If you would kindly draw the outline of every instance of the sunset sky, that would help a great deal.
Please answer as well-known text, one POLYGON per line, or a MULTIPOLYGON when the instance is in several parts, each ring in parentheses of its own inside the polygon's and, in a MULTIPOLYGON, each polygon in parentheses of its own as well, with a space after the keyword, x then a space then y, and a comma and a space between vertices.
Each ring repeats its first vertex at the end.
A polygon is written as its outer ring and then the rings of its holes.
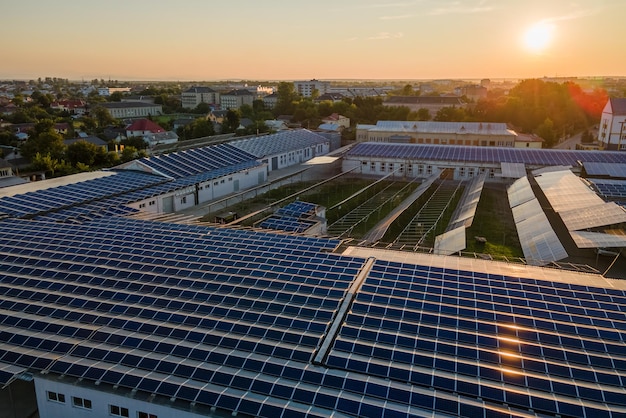
POLYGON ((525 78, 563 76, 626 76, 626 25, 626 0, 620 0, 331 0, 183 0, 179 2, 154 0, 60 0, 4 0, 0 6, 0 79, 16 78, 59 77, 73 80, 98 78, 124 80, 201 80, 384 79, 434 79, 525 78))

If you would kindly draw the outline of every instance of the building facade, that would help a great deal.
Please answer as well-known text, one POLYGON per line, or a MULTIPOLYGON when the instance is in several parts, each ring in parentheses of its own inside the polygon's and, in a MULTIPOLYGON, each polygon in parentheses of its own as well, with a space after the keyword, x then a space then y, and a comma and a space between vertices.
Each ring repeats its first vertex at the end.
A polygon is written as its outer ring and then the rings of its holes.
POLYGON ((626 121, 626 98, 610 98, 603 110, 601 118, 598 140, 603 149, 614 150, 626 150, 626 121))
POLYGON ((107 103, 103 103, 98 105, 108 110, 111 116, 118 119, 144 117, 153 116, 162 114, 163 110, 161 105, 139 102, 111 102, 107 103))
POLYGON ((383 142, 429 144, 505 147, 514 147, 517 136, 517 133, 507 128, 505 123, 455 122, 424 122, 402 121, 378 121, 377 125, 357 125, 357 133, 356 138, 357 142, 383 142))
POLYGON ((227 93, 221 95, 220 102, 222 109, 238 109, 244 104, 252 106, 256 95, 245 89, 235 89, 237 90, 232 90, 227 93))
POLYGON ((196 86, 197 87, 192 87, 181 93, 181 104, 183 108, 192 109, 196 107, 201 103, 206 103, 212 105, 218 105, 220 102, 220 93, 208 87, 196 86))
POLYGON ((330 82, 325 82, 313 79, 309 81, 295 81, 294 84, 295 91, 299 94, 304 97, 312 97, 314 91, 317 91, 318 95, 322 95, 328 93, 330 86, 330 82))

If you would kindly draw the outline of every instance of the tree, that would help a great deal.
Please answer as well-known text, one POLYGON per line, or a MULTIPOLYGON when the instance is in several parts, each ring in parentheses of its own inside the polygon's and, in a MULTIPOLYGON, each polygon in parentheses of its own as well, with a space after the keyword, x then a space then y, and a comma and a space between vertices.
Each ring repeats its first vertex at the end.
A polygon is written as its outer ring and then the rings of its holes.
POLYGON ((101 106, 96 106, 92 111, 93 117, 97 122, 99 128, 102 129, 107 126, 115 124, 116 121, 111 115, 107 109, 101 106))
POLYGON ((426 108, 419 108, 417 112, 417 117, 419 121, 429 121, 431 118, 430 111, 426 108))
POLYGON ((31 162, 31 167, 36 170, 44 171, 52 177, 56 174, 69 174, 72 170, 71 166, 63 160, 53 158, 50 154, 44 154, 36 153, 31 162))
POLYGON ((202 102, 196 106, 193 110, 193 113, 198 114, 204 114, 204 115, 208 114, 211 110, 211 108, 209 104, 204 102, 202 102))
POLYGON ((295 104, 298 100, 299 96, 295 90, 294 84, 289 82, 279 82, 277 89, 277 96, 278 94, 277 102, 274 109, 274 115, 288 114, 292 114, 295 109, 295 104))
POLYGON ((97 161, 104 164, 105 160, 106 152, 99 146, 83 140, 79 140, 68 146, 66 150, 66 157, 69 163, 76 167, 80 162, 86 166, 93 166, 97 161))
POLYGON ((466 120, 466 113, 464 109, 453 106, 449 107, 443 107, 438 111, 433 120, 438 121, 460 122, 466 120))
POLYGON ((235 132, 238 128, 240 124, 240 115, 238 110, 228 109, 222 125, 222 133, 230 133, 235 132))
POLYGON ((149 144, 141 137, 136 136, 132 136, 125 139, 122 139, 120 142, 121 145, 124 145, 124 147, 129 147, 127 146, 133 147, 137 150, 142 150, 147 148, 149 144))
POLYGON ((115 91, 109 96, 109 100, 115 102, 121 102, 121 101, 123 97, 123 93, 119 91, 115 91))
POLYGON ((581 143, 586 144, 593 143, 595 139, 593 135, 590 131, 586 129, 586 130, 582 132, 581 137, 581 143))
POLYGON ((556 139, 554 128, 554 124, 550 118, 546 118, 542 124, 537 127, 535 133, 544 140, 547 148, 551 148, 555 145, 556 139))
POLYGON ((32 136, 20 147, 20 153, 26 158, 31 161, 38 154, 43 156, 48 155, 53 159, 60 159, 64 156, 65 147, 62 136, 51 129, 46 131, 32 136))

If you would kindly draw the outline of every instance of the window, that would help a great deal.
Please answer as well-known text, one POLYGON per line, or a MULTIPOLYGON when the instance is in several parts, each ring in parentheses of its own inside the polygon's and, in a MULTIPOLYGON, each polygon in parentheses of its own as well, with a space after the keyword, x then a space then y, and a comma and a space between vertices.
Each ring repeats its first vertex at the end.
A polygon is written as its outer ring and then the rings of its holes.
POLYGON ((155 414, 151 414, 144 412, 139 411, 137 414, 137 418, 157 418, 157 415, 155 414))
POLYGON ((91 400, 86 399, 77 397, 73 397, 72 396, 73 406, 86 409, 91 409, 92 405, 91 400))
POLYGON ((418 165, 418 175, 422 175, 423 173, 424 169, 423 165, 418 165))
POLYGON ((57 402, 61 403, 65 403, 65 398, 64 394, 48 391, 47 392, 47 396, 49 401, 57 402))
POLYGON ((370 171, 375 171, 376 167, 376 163, 372 161, 371 163, 370 161, 370 171))
POLYGON ((185 196, 181 198, 181 204, 186 204, 187 200, 187 197, 185 196))
POLYGON ((128 408, 126 408, 114 405, 109 405, 109 411, 111 415, 116 416, 128 418, 129 416, 129 412, 128 408))
POLYGON ((150 201, 149 204, 149 206, 151 206, 155 205, 155 201, 150 201))
POLYGON ((145 208, 146 204, 145 203, 141 203, 139 206, 139 208, 145 208))
POLYGON ((460 177, 465 177, 465 167, 459 167, 459 173, 460 177))
POLYGON ((393 163, 389 163, 389 170, 391 173, 394 169, 394 165, 393 163))
POLYGON ((380 169, 383 173, 386 169, 386 163, 382 162, 380 164, 380 169))

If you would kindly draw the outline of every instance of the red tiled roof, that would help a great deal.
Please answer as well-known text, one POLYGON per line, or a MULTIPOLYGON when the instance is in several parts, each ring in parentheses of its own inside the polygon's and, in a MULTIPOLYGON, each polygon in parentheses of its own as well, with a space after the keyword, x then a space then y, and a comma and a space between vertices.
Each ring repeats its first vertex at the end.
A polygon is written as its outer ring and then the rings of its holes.
POLYGON ((165 132, 164 129, 154 122, 147 119, 138 119, 128 126, 126 128, 127 131, 148 131, 152 133, 156 133, 165 132))

